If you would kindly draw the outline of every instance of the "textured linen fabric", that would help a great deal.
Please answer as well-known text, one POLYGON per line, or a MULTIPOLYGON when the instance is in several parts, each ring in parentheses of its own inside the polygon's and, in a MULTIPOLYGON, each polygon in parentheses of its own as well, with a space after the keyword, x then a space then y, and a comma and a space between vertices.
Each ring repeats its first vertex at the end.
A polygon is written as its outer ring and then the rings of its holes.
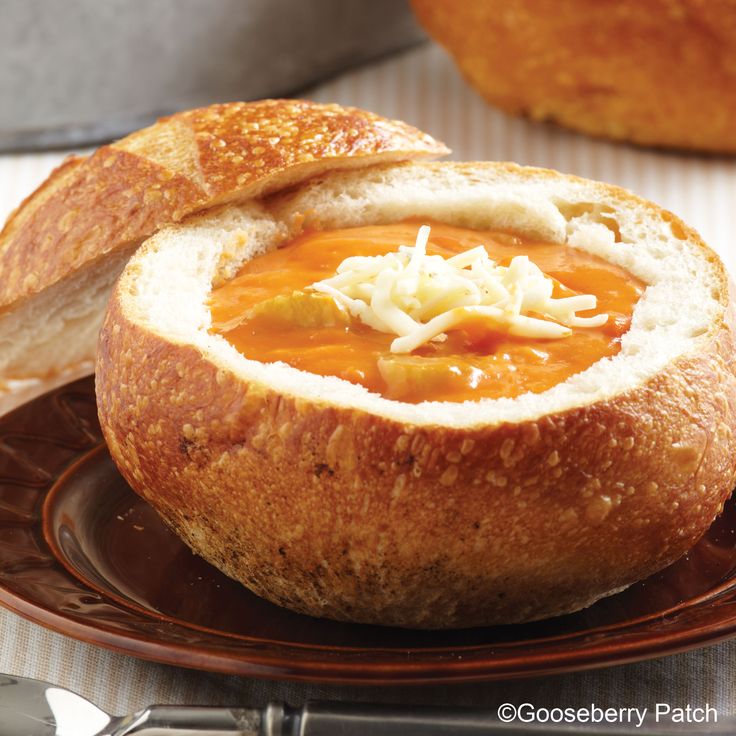
MULTIPOLYGON (((187 670, 153 663, 104 650, 49 631, 0 608, 0 672, 42 678, 76 690, 112 713, 126 713, 153 702, 262 705, 273 699, 299 704, 308 699, 318 699, 485 706, 529 702, 537 706, 653 707, 659 701, 676 707, 714 705, 721 717, 736 710, 736 640, 690 652, 629 665, 558 676, 501 682, 392 688, 344 687, 256 680, 187 670)), ((695 227, 736 273, 736 223, 733 218, 736 201, 736 160, 647 150, 589 139, 573 133, 512 118, 486 105, 463 81, 440 48, 428 45, 409 53, 343 76, 304 95, 320 101, 357 105, 410 122, 449 144, 456 160, 497 159, 548 167, 625 186, 673 211, 695 227)), ((0 157, 0 220, 16 206, 66 154, 46 154, 0 157)))

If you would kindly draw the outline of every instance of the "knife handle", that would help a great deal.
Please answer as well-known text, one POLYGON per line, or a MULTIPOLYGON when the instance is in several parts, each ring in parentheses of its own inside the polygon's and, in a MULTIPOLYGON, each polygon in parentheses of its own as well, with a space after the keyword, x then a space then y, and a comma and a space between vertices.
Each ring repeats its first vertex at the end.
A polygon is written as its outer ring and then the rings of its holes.
POLYGON ((719 734, 736 735, 736 725, 731 717, 726 716, 711 724, 690 723, 684 726, 680 724, 658 723, 648 716, 640 727, 622 724, 588 724, 503 722, 496 711, 477 709, 337 703, 308 702, 303 708, 293 709, 280 704, 270 704, 264 709, 259 736, 481 736, 639 736, 687 736, 719 734))
POLYGON ((177 706, 152 706, 130 716, 114 719, 99 736, 201 736, 481 736, 634 736, 693 736, 697 734, 736 734, 733 718, 726 717, 711 725, 689 724, 685 730, 673 725, 655 723, 650 719, 640 728, 594 724, 529 724, 516 722, 506 723, 499 720, 495 711, 471 709, 362 704, 309 702, 301 709, 273 703, 263 709, 177 706))
POLYGON ((505 725, 499 722, 494 713, 490 711, 399 706, 359 704, 309 702, 302 708, 292 709, 279 704, 269 704, 264 711, 261 736, 477 736, 512 732, 517 736, 532 734, 538 736, 542 733, 539 729, 505 725))
MULTIPOLYGON (((494 720, 489 712, 374 705, 308 702, 303 708, 291 708, 282 704, 270 704, 263 709, 177 706, 152 706, 129 716, 113 721, 103 733, 113 736, 242 736, 471 736, 496 733, 494 720)), ((516 730, 515 735, 524 736, 527 730, 516 730)))

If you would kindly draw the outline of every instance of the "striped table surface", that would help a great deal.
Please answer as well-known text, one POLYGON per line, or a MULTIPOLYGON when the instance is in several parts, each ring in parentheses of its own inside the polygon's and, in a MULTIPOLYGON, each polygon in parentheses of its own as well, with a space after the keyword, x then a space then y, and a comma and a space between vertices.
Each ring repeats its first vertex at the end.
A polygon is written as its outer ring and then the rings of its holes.
MULTIPOLYGON (((538 706, 653 707, 659 701, 676 707, 713 705, 723 714, 736 710, 736 693, 731 683, 736 670, 736 644, 726 643, 682 655, 592 672, 513 682, 418 688, 347 688, 250 680, 159 665, 99 649, 46 630, 5 611, 0 611, 0 671, 50 680, 77 690, 111 712, 124 713, 152 702, 242 703, 261 704, 275 698, 297 703, 310 698, 495 705, 505 702, 531 702, 538 706)), ((344 75, 304 95, 319 101, 354 105, 408 121, 450 145, 455 160, 509 160, 547 167, 621 185, 668 208, 692 224, 736 273, 736 224, 732 216, 736 205, 736 160, 647 150, 590 139, 563 130, 510 117, 488 106, 465 84, 443 52, 435 46, 427 45, 376 65, 344 75)), ((65 156, 57 152, 0 157, 0 219, 4 218, 65 156)))

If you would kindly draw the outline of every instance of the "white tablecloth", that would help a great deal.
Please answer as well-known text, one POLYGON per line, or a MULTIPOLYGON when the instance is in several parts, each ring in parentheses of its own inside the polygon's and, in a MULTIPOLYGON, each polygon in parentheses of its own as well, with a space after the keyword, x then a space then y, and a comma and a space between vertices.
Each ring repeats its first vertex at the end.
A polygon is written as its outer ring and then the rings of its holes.
MULTIPOLYGON (((6 611, 0 611, 0 672, 44 678, 76 690, 110 711, 122 714, 154 701, 212 704, 236 703, 261 704, 273 698, 299 703, 308 698, 319 698, 486 705, 528 701, 536 705, 642 707, 665 701, 676 707, 714 705, 722 715, 736 710, 736 641, 696 651, 636 664, 583 673, 530 680, 455 686, 384 688, 331 687, 250 680, 164 666, 109 652, 45 630, 6 611)), ((558 129, 511 118, 487 106, 464 82, 441 50, 429 44, 369 68, 350 73, 304 95, 317 100, 356 105, 408 121, 448 143, 458 160, 509 160, 548 167, 622 185, 672 210, 698 229, 708 243, 717 250, 731 270, 736 273, 736 227, 733 216, 736 205, 736 160, 651 151, 593 140, 558 129)), ((65 155, 45 154, 0 157, 0 220, 21 201, 65 155)))

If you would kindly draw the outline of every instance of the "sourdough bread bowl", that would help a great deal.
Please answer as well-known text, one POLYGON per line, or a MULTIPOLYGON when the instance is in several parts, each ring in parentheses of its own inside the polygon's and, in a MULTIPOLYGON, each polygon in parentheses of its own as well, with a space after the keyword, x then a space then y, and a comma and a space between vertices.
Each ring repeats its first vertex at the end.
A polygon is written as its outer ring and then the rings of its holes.
POLYGON ((438 156, 448 149, 411 126, 356 109, 296 100, 266 100, 248 103, 229 103, 178 113, 100 149, 87 157, 70 157, 8 218, 0 236, 0 412, 9 391, 40 378, 92 367, 97 336, 111 287, 131 254, 148 237, 165 225, 183 221, 193 214, 227 202, 242 202, 332 169, 365 167, 383 162, 438 156))
POLYGON ((673 215, 621 189, 545 170, 493 163, 405 164, 378 165, 356 172, 332 172, 243 206, 226 206, 155 234, 130 260, 113 292, 100 336, 96 378, 100 421, 111 453, 128 482, 198 554, 263 597, 302 613, 347 621, 420 628, 463 627, 528 621, 578 610, 670 564, 690 548, 718 515, 736 480, 736 385, 732 302, 723 265, 692 230, 673 215), (618 353, 540 393, 462 403, 393 401, 334 376, 319 376, 284 364, 248 360, 212 328, 208 296, 246 261, 282 245, 308 226, 325 229, 398 222, 410 216, 474 228, 496 228, 590 252, 622 267, 646 284, 618 353))
POLYGON ((556 123, 592 135, 647 145, 736 154, 736 59, 733 52, 736 41, 736 5, 730 0, 615 0, 516 0, 512 4, 501 0, 411 0, 416 15, 429 34, 449 52, 468 82, 490 102, 509 112, 556 123))

